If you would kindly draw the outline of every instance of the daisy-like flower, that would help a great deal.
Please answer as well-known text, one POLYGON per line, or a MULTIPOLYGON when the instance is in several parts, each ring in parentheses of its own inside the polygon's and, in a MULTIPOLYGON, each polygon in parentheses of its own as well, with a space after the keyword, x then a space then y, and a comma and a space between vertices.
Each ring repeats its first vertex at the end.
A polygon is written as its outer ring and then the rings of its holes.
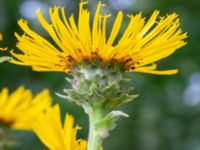
POLYGON ((0 91, 0 125, 9 127, 15 129, 24 130, 28 130, 32 129, 32 127, 33 123, 38 115, 39 114, 46 109, 51 105, 51 98, 49 94, 48 90, 44 90, 34 97, 33 96, 30 90, 23 89, 25 88, 20 86, 17 90, 10 94, 9 95, 9 91, 6 87, 0 91))
POLYGON ((73 127, 74 122, 74 118, 70 115, 66 114, 65 120, 64 121, 64 125, 62 125, 61 121, 61 117, 59 105, 54 105, 56 106, 50 107, 44 112, 40 115, 39 115, 38 119, 33 128, 35 132, 42 142, 51 150, 86 150, 86 141, 84 140, 79 139, 78 141, 76 138, 77 130, 81 128, 79 126, 73 127))
POLYGON ((103 5, 100 1, 98 5, 93 19, 92 26, 90 24, 90 12, 83 6, 88 2, 81 2, 78 17, 78 23, 76 24, 73 13, 67 20, 64 8, 59 9, 58 7, 50 8, 49 12, 51 23, 48 23, 39 10, 38 10, 36 14, 42 26, 46 31, 55 43, 53 44, 34 31, 30 29, 26 21, 21 19, 17 22, 24 32, 23 36, 16 33, 15 34, 18 40, 17 46, 22 53, 12 52, 11 53, 14 57, 11 62, 19 65, 32 66, 33 70, 38 71, 47 71, 72 72, 72 66, 77 65, 83 61, 93 62, 95 60, 100 60, 104 64, 121 64, 126 71, 135 72, 140 72, 156 74, 173 74, 177 72, 177 70, 171 70, 157 71, 155 62, 156 62, 170 55, 179 48, 185 45, 184 39, 188 36, 182 32, 177 14, 173 13, 166 16, 159 16, 159 11, 154 11, 150 18, 147 21, 141 12, 135 15, 128 15, 129 20, 130 20, 128 25, 124 32, 118 41, 116 41, 123 19, 123 15, 122 11, 119 11, 114 22, 109 36, 107 38, 107 21, 111 15, 101 14, 100 10, 103 5))

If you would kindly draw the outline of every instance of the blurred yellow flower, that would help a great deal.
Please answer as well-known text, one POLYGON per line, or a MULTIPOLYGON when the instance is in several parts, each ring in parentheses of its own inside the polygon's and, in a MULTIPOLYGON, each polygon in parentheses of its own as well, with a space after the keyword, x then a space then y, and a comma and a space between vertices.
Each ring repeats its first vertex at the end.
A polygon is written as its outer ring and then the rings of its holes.
MULTIPOLYGON (((0 41, 4 40, 3 39, 3 37, 1 33, 0 34, 0 41)), ((7 48, 4 48, 0 47, 0 50, 7 50, 7 48)))
POLYGON ((38 120, 35 124, 33 128, 35 132, 42 142, 51 150, 86 150, 86 141, 84 140, 79 139, 78 141, 76 138, 77 130, 81 128, 79 126, 73 127, 74 122, 74 118, 70 115, 66 114, 66 116, 64 122, 64 126, 62 126, 61 119, 61 117, 59 105, 54 105, 56 106, 50 107, 46 110, 48 111, 46 111, 40 115, 39 114, 38 120))
POLYGON ((20 86, 17 90, 10 94, 9 95, 9 91, 6 87, 0 91, 0 125, 8 126, 14 129, 25 130, 33 129, 32 128, 33 123, 38 115, 48 107, 51 105, 51 98, 49 94, 48 90, 44 90, 34 97, 33 96, 30 90, 23 89, 25 88, 20 86))
POLYGON ((33 70, 38 71, 51 71, 70 72, 73 65, 78 65, 81 61, 86 60, 91 63, 95 60, 101 60, 102 64, 110 64, 115 63, 122 64, 127 71, 134 72, 140 72, 158 74, 173 74, 177 72, 177 70, 170 70, 158 71, 155 63, 156 62, 170 55, 179 48, 187 44, 183 40, 187 37, 186 33, 182 33, 177 13, 173 13, 163 17, 159 16, 159 11, 155 10, 147 22, 141 13, 134 15, 128 15, 130 21, 124 32, 117 42, 117 37, 120 30, 123 18, 123 13, 119 10, 114 22, 109 36, 107 38, 107 21, 110 15, 102 14, 100 12, 101 7, 105 6, 99 2, 92 23, 92 28, 90 25, 90 17, 91 15, 89 11, 82 7, 88 2, 80 2, 80 5, 77 25, 73 13, 67 20, 64 8, 61 8, 61 16, 59 7, 50 8, 49 12, 51 23, 48 23, 39 10, 38 10, 36 14, 43 28, 44 28, 55 43, 55 45, 51 43, 28 27, 27 22, 21 19, 17 22, 25 33, 22 35, 15 33, 18 40, 17 46, 22 53, 10 52, 14 57, 11 62, 19 65, 32 66, 33 70))

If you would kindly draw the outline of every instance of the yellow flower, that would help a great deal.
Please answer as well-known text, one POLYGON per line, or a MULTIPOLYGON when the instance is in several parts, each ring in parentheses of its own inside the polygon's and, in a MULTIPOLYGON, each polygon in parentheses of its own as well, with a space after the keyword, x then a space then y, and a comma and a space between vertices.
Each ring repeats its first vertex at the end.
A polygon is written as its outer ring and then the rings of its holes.
MULTIPOLYGON (((3 37, 1 33, 0 34, 0 41, 4 40, 3 39, 3 37)), ((5 51, 3 50, 7 50, 7 48, 1 48, 0 46, 0 50, 5 51)))
POLYGON ((159 16, 159 11, 155 10, 147 22, 141 13, 134 15, 128 15, 130 22, 122 35, 118 41, 116 41, 122 23, 123 17, 122 11, 119 11, 114 22, 109 36, 107 38, 107 21, 110 15, 102 14, 100 12, 101 7, 105 6, 99 2, 92 23, 92 28, 90 25, 90 12, 83 7, 87 2, 81 2, 79 10, 78 23, 76 24, 73 13, 67 20, 64 8, 59 9, 58 7, 50 8, 49 12, 51 23, 48 23, 39 10, 36 13, 38 19, 43 27, 55 43, 53 44, 29 28, 26 21, 21 19, 17 22, 25 33, 22 35, 15 33, 18 40, 17 46, 22 53, 10 52, 14 57, 11 62, 19 65, 32 66, 33 70, 38 71, 50 71, 71 72, 71 66, 79 64, 81 61, 86 60, 90 62, 94 60, 101 60, 102 64, 118 63, 123 65, 126 70, 132 72, 140 72, 158 74, 173 74, 177 72, 177 70, 168 70, 160 71, 156 70, 156 62, 170 55, 179 48, 187 44, 183 40, 187 37, 186 33, 182 33, 177 13, 171 14, 163 17, 159 16))
POLYGON ((81 139, 77 140, 76 138, 77 130, 81 127, 76 126, 75 129, 73 126, 74 122, 74 118, 70 115, 66 114, 66 116, 64 122, 64 126, 62 126, 61 119, 61 117, 59 105, 54 105, 56 106, 50 107, 46 110, 48 111, 43 112, 40 116, 39 114, 38 120, 33 127, 35 132, 42 142, 51 150, 86 150, 86 141, 81 139))
POLYGON ((48 90, 44 90, 37 95, 38 96, 33 97, 31 91, 29 90, 24 89, 23 87, 19 87, 17 90, 10 94, 7 88, 2 89, 2 91, 0 91, 0 126, 5 125, 10 127, 14 129, 27 130, 31 129, 32 125, 36 118, 38 114, 45 110, 45 109, 51 105, 51 98, 49 94, 48 90))

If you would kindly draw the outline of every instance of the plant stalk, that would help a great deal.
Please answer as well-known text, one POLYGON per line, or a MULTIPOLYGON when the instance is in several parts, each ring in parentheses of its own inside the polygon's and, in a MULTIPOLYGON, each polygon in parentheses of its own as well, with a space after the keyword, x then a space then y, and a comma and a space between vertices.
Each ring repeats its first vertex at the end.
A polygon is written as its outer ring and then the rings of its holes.
POLYGON ((102 108, 93 108, 93 112, 90 114, 89 115, 89 129, 88 144, 87 150, 100 150, 103 140, 101 136, 97 131, 95 128, 95 124, 102 119, 103 113, 102 108))

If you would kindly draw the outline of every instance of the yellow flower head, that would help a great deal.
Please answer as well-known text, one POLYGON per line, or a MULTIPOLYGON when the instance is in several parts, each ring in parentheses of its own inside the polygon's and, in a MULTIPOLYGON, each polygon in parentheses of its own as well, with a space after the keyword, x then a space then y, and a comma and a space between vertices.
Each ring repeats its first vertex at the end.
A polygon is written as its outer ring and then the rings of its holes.
POLYGON ((76 126, 75 129, 73 126, 74 122, 74 118, 70 115, 66 114, 66 116, 64 122, 64 126, 62 126, 61 119, 61 117, 59 105, 55 105, 54 107, 50 107, 44 112, 40 115, 39 116, 37 121, 34 126, 34 130, 37 135, 44 144, 51 150, 86 150, 86 141, 84 140, 77 140, 76 138, 77 130, 81 127, 76 126))
POLYGON ((2 89, 2 91, 0 91, 0 126, 3 125, 8 126, 14 129, 27 130, 31 129, 32 125, 35 120, 37 115, 43 111, 48 107, 51 105, 51 98, 49 94, 48 90, 44 90, 34 97, 33 96, 30 90, 27 90, 20 86, 17 90, 10 94, 7 88, 2 89))
POLYGON ((51 23, 48 23, 39 10, 38 10, 36 14, 40 23, 55 43, 52 44, 44 38, 29 28, 26 21, 22 20, 17 21, 19 25, 25 33, 22 35, 15 33, 18 40, 17 46, 23 54, 12 52, 11 53, 14 57, 10 62, 20 65, 32 66, 33 70, 40 71, 50 71, 71 72, 71 66, 79 64, 81 61, 86 60, 91 63, 94 60, 100 60, 104 64, 110 64, 115 63, 122 64, 127 71, 150 73, 157 74, 173 74, 177 72, 177 70, 170 70, 160 71, 156 70, 156 65, 154 63, 172 54, 176 50, 186 44, 183 40, 187 37, 186 33, 182 33, 177 13, 171 14, 163 17, 159 16, 159 11, 154 11, 150 18, 147 20, 139 13, 135 15, 128 15, 129 20, 130 20, 128 25, 124 32, 118 41, 116 41, 123 19, 123 15, 122 11, 119 11, 116 17, 109 35, 107 38, 107 21, 111 15, 101 14, 100 11, 101 7, 105 6, 99 2, 93 20, 92 25, 90 25, 90 12, 83 6, 88 2, 80 2, 79 14, 77 24, 73 14, 67 19, 66 17, 64 8, 59 9, 58 7, 50 8, 49 12, 51 23))
MULTIPOLYGON (((0 34, 0 41, 4 40, 3 39, 3 37, 1 33, 0 34)), ((1 48, 0 46, 0 50, 5 51, 3 50, 7 50, 7 48, 1 48)))

